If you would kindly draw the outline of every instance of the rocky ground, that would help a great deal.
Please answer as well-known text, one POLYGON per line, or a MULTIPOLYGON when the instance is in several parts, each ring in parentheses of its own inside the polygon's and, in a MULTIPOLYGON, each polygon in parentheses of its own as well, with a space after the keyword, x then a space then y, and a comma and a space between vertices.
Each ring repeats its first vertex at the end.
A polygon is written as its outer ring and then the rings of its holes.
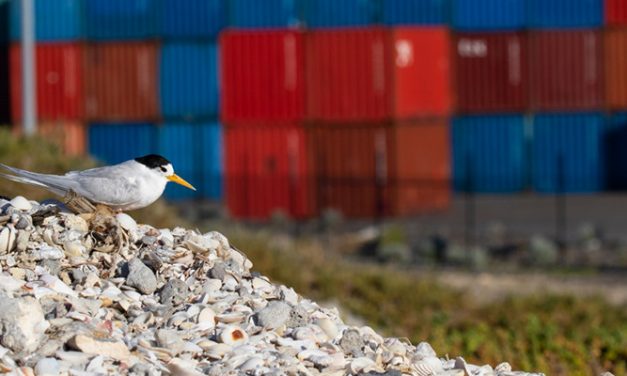
POLYGON ((327 309, 299 295, 291 288, 275 284, 252 270, 253 264, 222 235, 216 232, 200 233, 182 228, 160 229, 137 223, 128 215, 103 212, 80 216, 60 211, 56 206, 44 205, 17 197, 10 201, 0 200, 0 322, 0 372, 15 375, 87 375, 110 374, 153 375, 385 375, 518 376, 535 374, 512 370, 507 362, 493 366, 468 364, 460 357, 443 359, 425 341, 415 346, 403 339, 384 338, 368 327, 352 327, 343 322, 336 309, 327 309))

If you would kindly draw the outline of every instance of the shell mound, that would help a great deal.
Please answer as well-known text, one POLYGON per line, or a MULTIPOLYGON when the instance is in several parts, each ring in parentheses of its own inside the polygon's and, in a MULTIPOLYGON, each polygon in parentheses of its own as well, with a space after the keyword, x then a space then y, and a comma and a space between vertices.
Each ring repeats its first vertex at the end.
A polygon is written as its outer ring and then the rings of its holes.
POLYGON ((251 271, 253 263, 218 232, 200 233, 182 228, 158 229, 137 223, 127 214, 100 213, 79 216, 17 197, 10 201, 0 200, 0 296, 4 303, 0 307, 0 371, 19 375, 80 375, 103 374, 163 375, 421 375, 498 376, 533 375, 525 372, 513 372, 506 362, 493 367, 467 364, 462 358, 451 359, 439 358, 427 342, 415 346, 402 339, 384 338, 369 327, 351 327, 342 322, 336 309, 326 309, 299 295, 292 288, 272 283, 268 278, 251 271))

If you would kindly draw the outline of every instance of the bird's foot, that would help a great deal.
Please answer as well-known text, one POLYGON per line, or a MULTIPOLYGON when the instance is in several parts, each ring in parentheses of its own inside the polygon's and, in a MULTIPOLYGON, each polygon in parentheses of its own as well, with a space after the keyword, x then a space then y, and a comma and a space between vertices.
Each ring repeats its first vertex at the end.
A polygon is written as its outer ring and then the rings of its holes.
POLYGON ((70 190, 64 198, 65 204, 67 207, 75 213, 78 214, 92 213, 96 211, 96 208, 90 201, 74 192, 73 190, 70 190))

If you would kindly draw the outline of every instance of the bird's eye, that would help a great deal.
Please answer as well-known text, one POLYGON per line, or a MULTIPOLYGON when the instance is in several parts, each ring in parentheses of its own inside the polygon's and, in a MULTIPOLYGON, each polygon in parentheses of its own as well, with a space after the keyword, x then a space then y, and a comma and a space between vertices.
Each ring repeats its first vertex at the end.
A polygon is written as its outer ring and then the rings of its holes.
POLYGON ((160 169, 162 172, 166 172, 167 170, 165 167, 161 166, 160 169))

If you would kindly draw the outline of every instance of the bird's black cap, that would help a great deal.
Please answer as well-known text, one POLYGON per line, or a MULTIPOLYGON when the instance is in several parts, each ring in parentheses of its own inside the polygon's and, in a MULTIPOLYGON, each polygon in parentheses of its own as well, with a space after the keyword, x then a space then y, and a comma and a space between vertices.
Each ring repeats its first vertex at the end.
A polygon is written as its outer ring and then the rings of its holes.
POLYGON ((144 156, 136 158, 134 160, 146 166, 151 169, 156 168, 170 164, 168 160, 161 156, 156 154, 152 154, 144 156))

